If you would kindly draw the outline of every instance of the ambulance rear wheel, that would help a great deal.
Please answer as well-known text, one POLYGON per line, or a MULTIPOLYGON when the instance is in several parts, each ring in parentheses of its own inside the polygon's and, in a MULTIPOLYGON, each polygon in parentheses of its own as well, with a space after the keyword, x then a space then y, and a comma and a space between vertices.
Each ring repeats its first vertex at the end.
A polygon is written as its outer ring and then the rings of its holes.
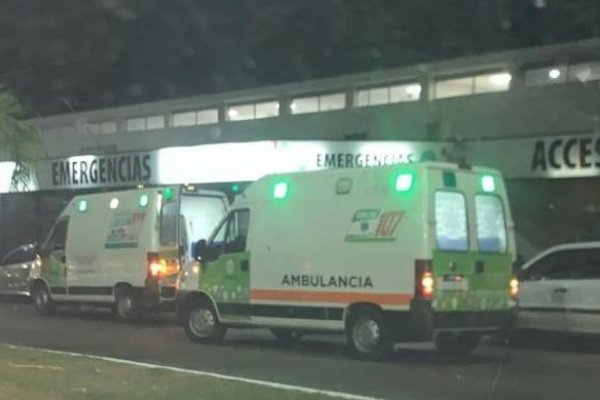
POLYGON ((47 288, 43 283, 36 283, 33 288, 31 295, 33 299, 34 305, 35 310, 41 315, 48 316, 53 314, 56 310, 56 305, 53 301, 47 288))
POLYGON ((299 341, 303 335, 300 331, 296 330, 280 328, 272 328, 271 332, 280 342, 286 345, 291 345, 299 341))
POLYGON ((187 335, 192 341, 199 343, 212 343, 221 341, 224 337, 227 329, 219 322, 218 316, 214 308, 210 302, 203 299, 193 301, 185 307, 183 317, 184 328, 187 335))
POLYGON ((138 301, 133 290, 129 288, 118 288, 116 295, 116 305, 115 303, 114 311, 118 318, 125 321, 129 321, 134 319, 139 316, 139 310, 138 301))
POLYGON ((443 332, 436 334, 435 339, 434 338, 435 345, 439 352, 445 355, 458 356, 463 356, 468 354, 476 348, 480 340, 480 334, 476 332, 443 332))
POLYGON ((346 329, 347 340, 351 347, 352 352, 354 356, 360 359, 371 360, 381 360, 389 357, 393 349, 393 343, 391 333, 383 315, 380 311, 373 307, 364 306, 351 311, 347 320, 346 329))

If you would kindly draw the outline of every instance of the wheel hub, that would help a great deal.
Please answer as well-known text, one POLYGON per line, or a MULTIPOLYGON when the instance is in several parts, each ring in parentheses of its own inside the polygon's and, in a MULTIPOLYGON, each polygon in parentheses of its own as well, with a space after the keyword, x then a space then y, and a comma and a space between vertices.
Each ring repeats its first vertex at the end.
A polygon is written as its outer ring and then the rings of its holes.
POLYGON ((203 337, 207 336, 211 334, 215 326, 215 318, 213 314, 210 310, 203 308, 198 309, 194 309, 191 313, 189 319, 189 325, 192 332, 199 337, 203 337))
POLYGON ((381 336, 380 327, 376 321, 369 319, 362 319, 356 322, 353 332, 353 338, 357 348, 362 352, 367 353, 372 351, 379 345, 381 336))

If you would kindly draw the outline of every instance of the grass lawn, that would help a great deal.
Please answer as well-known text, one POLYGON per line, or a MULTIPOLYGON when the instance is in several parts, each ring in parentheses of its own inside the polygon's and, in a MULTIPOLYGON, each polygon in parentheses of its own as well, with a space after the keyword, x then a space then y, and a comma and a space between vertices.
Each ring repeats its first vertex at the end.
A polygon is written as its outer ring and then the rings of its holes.
POLYGON ((0 400, 54 400, 73 399, 148 400, 161 399, 178 400, 207 399, 213 400, 226 399, 266 399, 280 400, 285 399, 329 399, 333 397, 322 395, 305 393, 262 386, 254 384, 178 372, 127 365, 107 361, 50 353, 39 350, 16 348, 0 345, 0 400))

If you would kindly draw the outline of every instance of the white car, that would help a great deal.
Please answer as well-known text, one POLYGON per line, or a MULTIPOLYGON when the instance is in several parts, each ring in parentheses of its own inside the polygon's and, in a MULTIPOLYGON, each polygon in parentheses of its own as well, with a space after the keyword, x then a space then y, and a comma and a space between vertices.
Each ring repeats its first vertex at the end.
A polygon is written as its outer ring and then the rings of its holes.
POLYGON ((33 244, 27 244, 18 247, 7 254, 0 262, 0 294, 9 295, 29 295, 29 282, 31 270, 35 267, 36 262, 40 262, 36 252, 36 246, 33 244))
POLYGON ((600 241, 592 242, 565 244, 549 248, 525 264, 520 273, 520 288, 518 298, 518 315, 515 328, 576 333, 600 333, 600 241))

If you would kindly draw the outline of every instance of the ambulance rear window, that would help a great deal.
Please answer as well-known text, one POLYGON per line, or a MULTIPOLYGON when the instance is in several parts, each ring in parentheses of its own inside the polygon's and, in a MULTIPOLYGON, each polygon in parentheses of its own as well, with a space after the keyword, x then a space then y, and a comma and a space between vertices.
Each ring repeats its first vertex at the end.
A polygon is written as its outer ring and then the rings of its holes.
POLYGON ((176 202, 170 202, 163 205, 161 212, 160 219, 160 243, 162 246, 173 245, 177 244, 177 231, 178 207, 176 202))
POLYGON ((461 193, 452 191, 437 191, 435 195, 436 241, 437 239, 437 246, 440 250, 457 251, 466 251, 468 248, 468 240, 467 217, 465 196, 461 193))
POLYGON ((506 226, 504 208, 501 200, 498 196, 492 195, 475 195, 475 205, 477 228, 478 249, 483 252, 505 252, 507 244, 506 233, 506 226))

